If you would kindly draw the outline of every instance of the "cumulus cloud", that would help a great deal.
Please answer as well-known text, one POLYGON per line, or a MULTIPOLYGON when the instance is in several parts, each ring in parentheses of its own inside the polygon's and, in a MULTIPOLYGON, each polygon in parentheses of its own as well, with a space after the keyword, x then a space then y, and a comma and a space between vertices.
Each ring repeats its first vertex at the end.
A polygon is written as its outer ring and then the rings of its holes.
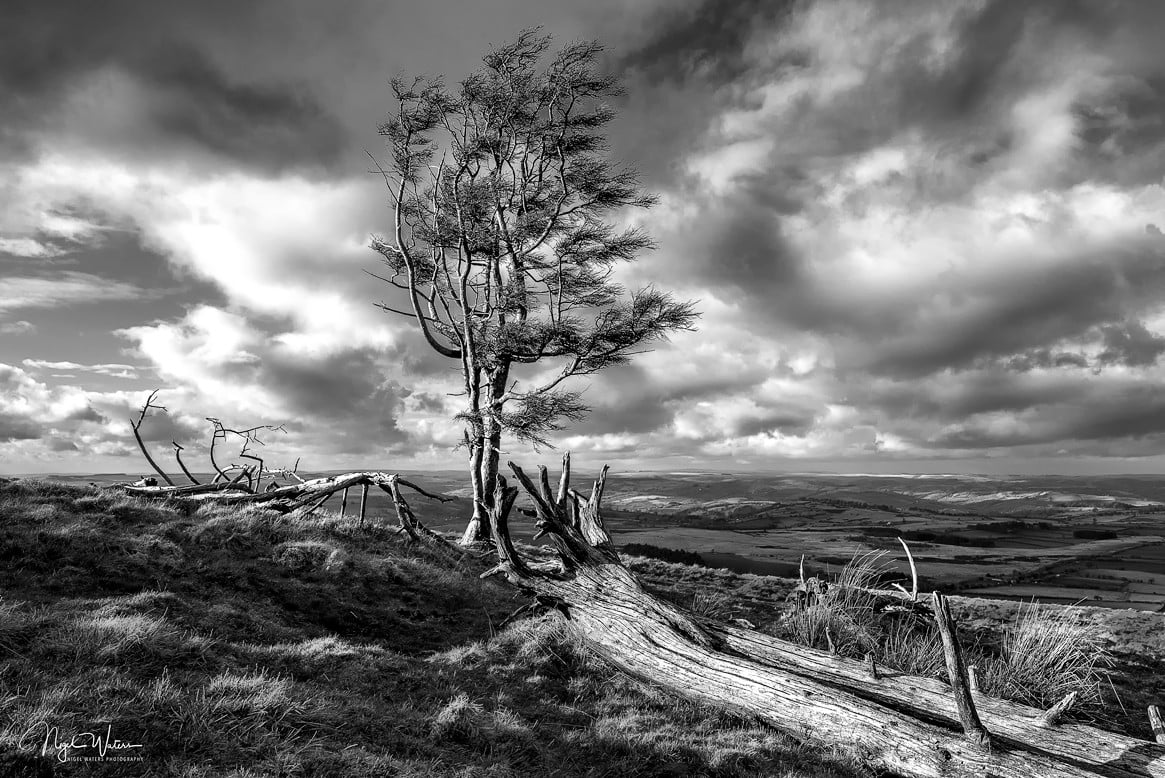
MULTIPOLYGON (((616 155, 637 165, 662 205, 631 217, 658 240, 659 251, 618 272, 628 287, 652 283, 700 301, 700 330, 579 383, 595 412, 556 442, 620 461, 846 462, 975 456, 1146 456, 1165 440, 1159 420, 1165 339, 1165 187, 1165 69, 1158 52, 1165 11, 1148 3, 907 2, 875 6, 853 0, 766 3, 701 0, 631 7, 614 1, 585 12, 546 6, 561 36, 609 36, 611 66, 626 75, 629 91, 611 142, 616 155), (634 14, 650 15, 650 24, 623 24, 634 14)), ((383 191, 362 169, 356 134, 375 125, 366 79, 354 76, 336 47, 304 60, 252 33, 268 23, 288 41, 307 41, 313 10, 275 15, 263 2, 244 9, 211 2, 174 13, 137 9, 152 45, 124 45, 123 7, 74 9, 95 31, 78 46, 64 46, 44 4, 21 3, 0 39, 0 95, 27 110, 0 122, 0 146, 16 149, 0 178, 0 196, 15 206, 0 216, 0 248, 20 270, 4 280, 1 311, 138 298, 139 284, 78 269, 47 274, 39 261, 101 241, 109 229, 128 230, 179 275, 197 279, 219 294, 120 328, 119 338, 171 391, 176 415, 166 434, 195 433, 203 416, 233 413, 250 422, 288 422, 288 434, 271 445, 357 456, 437 452, 456 442, 455 365, 428 352, 405 321, 387 318, 370 305, 388 292, 359 271, 373 265, 367 235, 384 229, 383 191)), ((49 407, 70 402, 111 420, 133 408, 128 396, 91 396, 25 375, 20 391, 39 397, 30 425, 77 430, 76 445, 114 448, 112 427, 98 419, 67 418, 49 407)), ((333 20, 352 52, 381 51, 383 18, 348 11, 333 20)), ((23 362, 28 371, 116 372, 122 358, 112 355, 23 362)), ((440 56, 405 42, 407 60, 464 73, 486 41, 440 56)), ((440 14, 417 7, 399 11, 422 29, 440 14)), ((510 20, 482 13, 481 36, 510 20)))
POLYGON ((233 425, 283 424, 291 435, 276 442, 283 451, 299 446, 305 456, 385 452, 405 446, 410 435, 397 424, 407 395, 394 354, 369 346, 318 351, 313 343, 258 329, 243 316, 205 305, 194 309, 178 324, 163 323, 130 328, 120 333, 133 343, 137 354, 153 362, 163 383, 184 387, 187 410, 221 418, 233 425))
POLYGON ((50 385, 37 379, 19 367, 0 363, 0 454, 9 462, 52 461, 53 457, 67 451, 81 453, 120 456, 127 454, 128 423, 122 425, 119 420, 99 412, 98 407, 109 406, 115 396, 86 390, 72 385, 50 385))
MULTIPOLYGON (((764 390, 748 379, 702 406, 673 412, 691 438, 713 453, 716 437, 736 455, 849 456, 859 449, 846 440, 845 424, 883 457, 994 446, 1003 451, 1086 438, 1095 451, 1092 429, 1108 431, 1106 454, 1145 450, 1133 423, 1057 424, 1053 414, 1124 419, 1131 375, 1152 395, 1162 336, 1165 246, 1155 225, 1165 201, 1159 139, 1148 132, 1165 118, 1156 96, 1163 68, 1149 53, 1165 14, 1129 4, 1101 17, 1080 4, 900 4, 890 9, 834 0, 775 6, 749 24, 715 28, 704 21, 728 6, 711 0, 677 12, 622 62, 634 69, 633 85, 664 101, 677 92, 691 99, 682 128, 658 141, 648 175, 665 187, 663 205, 643 222, 660 240, 662 250, 632 277, 667 280, 715 301, 699 341, 732 354, 761 338, 801 352, 780 364, 815 366, 784 385, 764 390), (808 388, 817 401, 802 408, 780 408, 808 388)), ((689 363, 693 356, 673 347, 669 358, 689 363)), ((1144 435, 1156 434, 1149 404, 1144 435)))

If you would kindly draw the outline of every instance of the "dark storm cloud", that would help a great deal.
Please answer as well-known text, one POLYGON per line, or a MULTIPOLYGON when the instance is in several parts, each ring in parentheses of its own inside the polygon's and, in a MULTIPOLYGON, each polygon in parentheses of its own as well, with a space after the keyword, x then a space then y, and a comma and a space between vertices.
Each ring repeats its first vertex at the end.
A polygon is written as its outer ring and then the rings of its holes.
POLYGON ((586 434, 611 434, 649 432, 667 426, 673 421, 674 411, 668 404, 672 399, 667 390, 653 383, 650 376, 638 365, 630 364, 615 367, 595 376, 583 399, 594 407, 585 424, 586 434))
MULTIPOLYGON (((1102 255, 1081 261, 1068 256, 1054 267, 1037 266, 986 277, 952 296, 957 305, 936 321, 928 321, 926 313, 903 309, 891 338, 853 358, 862 366, 878 375, 920 376, 950 368, 966 368, 983 358, 1004 358, 1085 334, 1095 327, 1102 326, 1111 361, 1132 358, 1144 359, 1155 346, 1150 335, 1115 323, 1158 302, 1165 293, 1165 262, 1158 242, 1145 242, 1138 246, 1113 246, 1102 255)), ((833 321, 847 321, 846 311, 830 311, 833 321)), ((860 318, 849 323, 860 324, 860 318)))
POLYGON ((275 78, 257 82, 227 72, 206 53, 207 41, 262 35, 280 9, 271 5, 204 2, 195 4, 137 3, 121 0, 102 3, 19 0, 5 5, 5 21, 0 27, 0 100, 11 107, 0 121, 0 137, 12 152, 27 149, 31 136, 42 131, 71 132, 80 128, 52 126, 63 95, 103 67, 123 73, 146 92, 142 112, 126 130, 130 137, 103 139, 123 150, 147 154, 174 147, 204 150, 247 166, 269 169, 332 164, 347 145, 341 123, 301 87, 275 78))
POLYGON ((721 299, 744 306, 758 324, 776 321, 806 330, 833 327, 836 323, 827 303, 811 287, 812 282, 806 275, 806 259, 783 235, 784 211, 770 202, 738 192, 713 200, 694 195, 695 201, 700 203, 699 218, 686 221, 664 244, 660 253, 667 256, 667 265, 662 271, 717 294, 721 299))
POLYGON ((459 374, 459 362, 448 358, 435 352, 423 339, 417 331, 411 331, 411 336, 404 345, 404 349, 397 361, 404 373, 420 377, 453 377, 459 374))
POLYGON ((303 91, 281 85, 236 83, 213 66, 193 48, 172 50, 134 72, 155 90, 155 98, 148 110, 159 131, 245 164, 277 169, 287 164, 332 164, 346 147, 344 134, 337 119, 331 117, 321 105, 303 91))
POLYGON ((1086 368, 1090 365, 1087 358, 1083 354, 1060 351, 1055 351, 1050 348, 1044 347, 1026 351, 1008 358, 1003 364, 1007 370, 1019 372, 1028 372, 1036 369, 1059 368, 1086 368))
POLYGON ((264 359, 259 378, 262 383, 277 391, 296 415, 287 422, 299 426, 325 427, 320 436, 347 453, 356 453, 379 449, 405 442, 409 435, 396 424, 404 409, 404 399, 410 392, 395 381, 383 382, 384 366, 374 350, 364 349, 311 358, 272 353, 264 359))
POLYGON ((41 425, 35 423, 21 415, 0 412, 0 442, 7 442, 21 440, 30 440, 39 439, 43 432, 41 425))
POLYGON ((583 425, 579 425, 581 430, 590 435, 651 432, 668 426, 673 422, 675 411, 664 394, 648 391, 644 393, 630 393, 611 398, 607 401, 596 402, 593 394, 588 393, 583 400, 593 402, 595 407, 583 425))
POLYGON ((581 428, 587 434, 647 433, 667 428, 674 422, 677 412, 702 400, 711 400, 746 391, 765 380, 767 372, 761 367, 727 373, 709 372, 681 378, 654 375, 634 363, 611 368, 593 376, 583 399, 594 407, 581 428))
POLYGON ((1101 365, 1123 365, 1131 367, 1142 367, 1155 364, 1162 353, 1165 353, 1165 338, 1150 332, 1142 322, 1136 320, 1102 327, 1101 331, 1105 348, 1098 356, 1098 360, 1101 365))
MULTIPOLYGON (((995 0, 978 9, 958 12, 953 32, 954 55, 935 65, 920 67, 931 42, 925 32, 911 39, 905 29, 894 53, 880 58, 859 86, 813 112, 803 124, 782 128, 786 143, 808 143, 816 155, 843 156, 871 150, 911 132, 940 148, 944 162, 964 168, 960 175, 936 171, 915 171, 919 193, 929 202, 958 197, 986 170, 1009 164, 1006 154, 1019 139, 1008 125, 1018 98, 1044 90, 1050 77, 1048 53, 1060 50, 1064 58, 1075 56, 1079 47, 1125 60, 1124 48, 1156 50, 1156 33, 1165 23, 1165 9, 1144 10, 1153 4, 1117 3, 1106 9, 1097 3, 1047 1, 1030 3, 995 0), (811 138, 788 138, 789 129, 801 130, 811 138), (1138 15, 1144 27, 1140 30, 1130 21, 1138 15)), ((1165 121, 1165 104, 1159 98, 1165 62, 1149 60, 1123 64, 1126 71, 1100 91, 1079 96, 1073 110, 1087 118, 1075 164, 1045 174, 1062 185, 1099 180, 1127 181, 1139 172, 1113 152, 1145 154, 1138 166, 1141 181, 1157 180, 1165 170, 1165 160, 1150 152, 1163 146, 1158 130, 1165 121)), ((896 12, 909 14, 911 4, 894 4, 896 12)))
POLYGON ((751 82, 755 65, 747 55, 748 42, 760 31, 771 31, 788 13, 794 2, 755 0, 699 0, 693 4, 673 3, 664 6, 638 36, 632 36, 611 59, 610 68, 622 76, 628 91, 612 141, 617 158, 633 161, 648 186, 669 186, 681 179, 684 154, 695 146, 719 111, 733 104, 732 85, 743 86, 751 82))
MULTIPOLYGON (((1111 26, 1113 17, 1098 8, 1096 3, 1053 0, 1019 3, 1008 0, 993 0, 976 9, 959 12, 953 33, 954 55, 937 67, 919 68, 925 38, 913 38, 887 68, 881 66, 875 98, 893 95, 892 110, 914 127, 936 127, 947 133, 964 135, 957 124, 969 120, 978 125, 983 118, 1008 110, 1015 95, 1043 75, 1029 65, 1033 44, 1046 48, 1066 35, 1095 38, 1111 26)), ((898 10, 908 12, 907 4, 898 4, 898 10)))
POLYGON ((928 445, 938 448, 976 449, 1009 448, 1037 445, 1072 445, 1076 442, 1108 442, 1111 446, 1108 453, 1120 454, 1120 441, 1162 437, 1165 433, 1165 389, 1155 385, 1138 385, 1114 390, 1096 391, 1074 402, 1047 405, 1021 417, 1022 423, 1011 425, 1002 430, 971 420, 930 439, 928 445))
POLYGON ((322 416, 330 418, 347 413, 349 408, 365 401, 377 392, 379 381, 375 354, 369 350, 343 352, 317 358, 296 357, 275 353, 266 355, 261 365, 259 379, 262 384, 278 389, 293 411, 306 416, 322 416))
POLYGON ((1114 90, 1075 107, 1080 128, 1079 137, 1090 164, 1083 173, 1094 179, 1109 180, 1124 185, 1143 185, 1158 182, 1165 173, 1165 72, 1142 76, 1128 76, 1115 85, 1114 90))
POLYGON ((1095 398, 1076 415, 1069 417, 1066 424, 1065 437, 1082 440, 1103 440, 1128 437, 1137 438, 1165 432, 1165 388, 1156 385, 1135 386, 1127 390, 1107 393, 1103 396, 1095 398))
POLYGON ((887 419, 915 420, 930 424, 949 424, 975 415, 989 413, 1019 413, 1042 405, 1078 402, 1089 395, 1090 387, 1075 375, 1048 381, 1039 381, 1026 374, 1017 374, 1001 369, 988 369, 966 373, 947 373, 932 377, 925 382, 909 381, 870 381, 859 375, 847 387, 848 401, 878 412, 887 419))
POLYGON ((87 406, 69 414, 65 418, 69 421, 85 421, 97 423, 104 423, 108 420, 91 406, 87 406))
POLYGON ((723 218, 716 222, 709 237, 708 254, 700 269, 707 273, 707 281, 716 282, 752 296, 767 296, 780 289, 801 283, 801 258, 782 236, 779 214, 761 204, 745 200, 729 202, 724 205, 723 218))
POLYGON ((730 431, 732 435, 744 437, 758 434, 771 433, 779 433, 790 436, 803 437, 813 428, 816 422, 816 415, 806 409, 789 409, 737 420, 730 431))
POLYGON ((616 61, 618 67, 635 71, 654 81, 685 82, 693 78, 705 80, 713 84, 729 83, 746 74, 750 64, 745 57, 746 46, 758 28, 769 28, 796 4, 787 0, 703 0, 692 5, 678 4, 664 11, 648 30, 648 37, 616 61))
MULTIPOLYGON (((141 412, 141 404, 136 405, 125 399, 120 398, 113 400, 95 400, 96 408, 89 406, 69 416, 68 420, 79 422, 90 422, 107 425, 100 434, 103 441, 121 441, 133 445, 133 439, 130 424, 137 421, 141 412)), ((168 444, 172 441, 197 441, 208 437, 209 426, 200 419, 195 420, 181 414, 151 410, 139 428, 139 433, 145 442, 168 444)), ((167 399, 163 396, 156 401, 165 404, 167 399)), ((141 399, 144 404, 146 392, 141 399)))
POLYGON ((420 410, 431 413, 441 413, 445 412, 445 402, 443 397, 437 394, 421 391, 415 391, 410 396, 420 410))
POLYGON ((1043 367, 1085 367, 1085 357, 1056 346, 1066 339, 1103 335, 1105 351, 1100 364, 1152 364, 1162 344, 1142 326, 1123 323, 1130 313, 1143 311, 1165 296, 1165 259, 1160 242, 1149 237, 1137 243, 1096 248, 1095 257, 1062 257, 1054 263, 1031 262, 948 280, 947 285, 930 296, 853 298, 834 294, 831 286, 846 288, 846 279, 830 280, 826 286, 808 273, 807 259, 782 236, 783 215, 738 195, 709 206, 704 219, 675 237, 680 261, 668 265, 731 302, 744 305, 758 328, 769 322, 799 331, 837 337, 840 367, 884 376, 919 377, 949 369, 966 370, 985 362, 1003 361, 1016 371, 1043 367))

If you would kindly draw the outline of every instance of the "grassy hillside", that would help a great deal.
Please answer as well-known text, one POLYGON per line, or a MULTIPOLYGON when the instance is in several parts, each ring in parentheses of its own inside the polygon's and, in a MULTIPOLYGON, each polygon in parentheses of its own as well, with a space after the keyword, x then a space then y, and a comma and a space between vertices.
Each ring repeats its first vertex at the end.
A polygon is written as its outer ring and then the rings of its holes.
MULTIPOLYGON (((526 621, 498 633, 493 627, 523 601, 505 586, 476 577, 484 562, 455 562, 430 549, 407 545, 388 530, 330 516, 302 519, 259 512, 159 506, 101 491, 38 481, 0 481, 0 775, 345 776, 856 776, 862 773, 842 755, 798 743, 777 733, 643 689, 593 658, 548 620, 526 621), (72 734, 106 732, 134 748, 108 752, 142 760, 61 763, 37 755, 46 740, 68 743, 72 734)), ((637 565, 650 582, 702 611, 729 614, 729 602, 760 602, 783 593, 778 586, 750 576, 733 596, 708 594, 698 581, 675 576, 674 566, 645 561, 637 565)))

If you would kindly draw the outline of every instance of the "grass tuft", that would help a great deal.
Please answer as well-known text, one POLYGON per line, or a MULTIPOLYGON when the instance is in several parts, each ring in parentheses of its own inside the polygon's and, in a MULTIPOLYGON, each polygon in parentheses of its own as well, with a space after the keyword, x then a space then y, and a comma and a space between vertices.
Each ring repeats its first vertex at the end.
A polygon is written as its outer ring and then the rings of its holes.
POLYGON ((885 627, 881 614, 874 609, 876 598, 870 592, 886 571, 885 552, 859 552, 836 574, 823 591, 802 599, 780 625, 781 636, 800 644, 823 650, 831 648, 844 656, 860 657, 871 651, 877 651, 885 627))
POLYGON ((1105 676, 1102 670, 1112 662, 1104 646, 1105 634, 1097 625, 1076 622, 1069 610, 1046 608, 1032 602, 1021 608, 1014 622, 1006 629, 997 655, 983 662, 981 687, 986 693, 1038 707, 1049 707, 1074 690, 1079 695, 1077 706, 1094 707, 1102 702, 1105 676))
MULTIPOLYGON (((1112 662, 1105 648, 1106 633, 1098 625, 1077 620, 1070 609, 1045 607, 1033 604, 1020 609, 1014 621, 1005 627, 1002 640, 995 644, 963 634, 963 650, 967 664, 979 668, 981 690, 989 695, 1039 708, 1048 708, 1073 690, 1080 694, 1071 715, 1095 719, 1103 710, 1107 676, 1104 671, 1112 662)), ((831 642, 837 653, 858 660, 873 652, 877 663, 911 674, 947 680, 947 674, 941 638, 934 623, 897 611, 878 611, 874 606, 878 598, 870 590, 877 587, 886 570, 881 552, 860 552, 835 575, 821 594, 802 599, 774 628, 776 635, 803 645, 825 650, 831 642)))

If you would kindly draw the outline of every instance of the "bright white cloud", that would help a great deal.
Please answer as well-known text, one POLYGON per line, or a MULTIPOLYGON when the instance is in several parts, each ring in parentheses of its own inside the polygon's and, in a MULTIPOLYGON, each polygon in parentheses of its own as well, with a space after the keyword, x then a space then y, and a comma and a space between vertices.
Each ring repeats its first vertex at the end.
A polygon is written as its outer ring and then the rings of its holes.
POLYGON ((26 169, 21 180, 26 198, 42 202, 44 214, 73 203, 101 201, 101 213, 113 223, 134 225, 148 245, 163 254, 179 270, 213 282, 241 312, 287 318, 292 324, 282 337, 302 350, 324 353, 361 346, 387 347, 394 342, 393 332, 400 326, 371 305, 384 294, 383 285, 360 272, 375 265, 375 255, 367 248, 368 238, 385 219, 382 193, 373 180, 311 180, 290 174, 274 179, 243 173, 216 175, 170 166, 131 167, 124 162, 89 158, 82 164, 62 152, 44 156, 26 169))

